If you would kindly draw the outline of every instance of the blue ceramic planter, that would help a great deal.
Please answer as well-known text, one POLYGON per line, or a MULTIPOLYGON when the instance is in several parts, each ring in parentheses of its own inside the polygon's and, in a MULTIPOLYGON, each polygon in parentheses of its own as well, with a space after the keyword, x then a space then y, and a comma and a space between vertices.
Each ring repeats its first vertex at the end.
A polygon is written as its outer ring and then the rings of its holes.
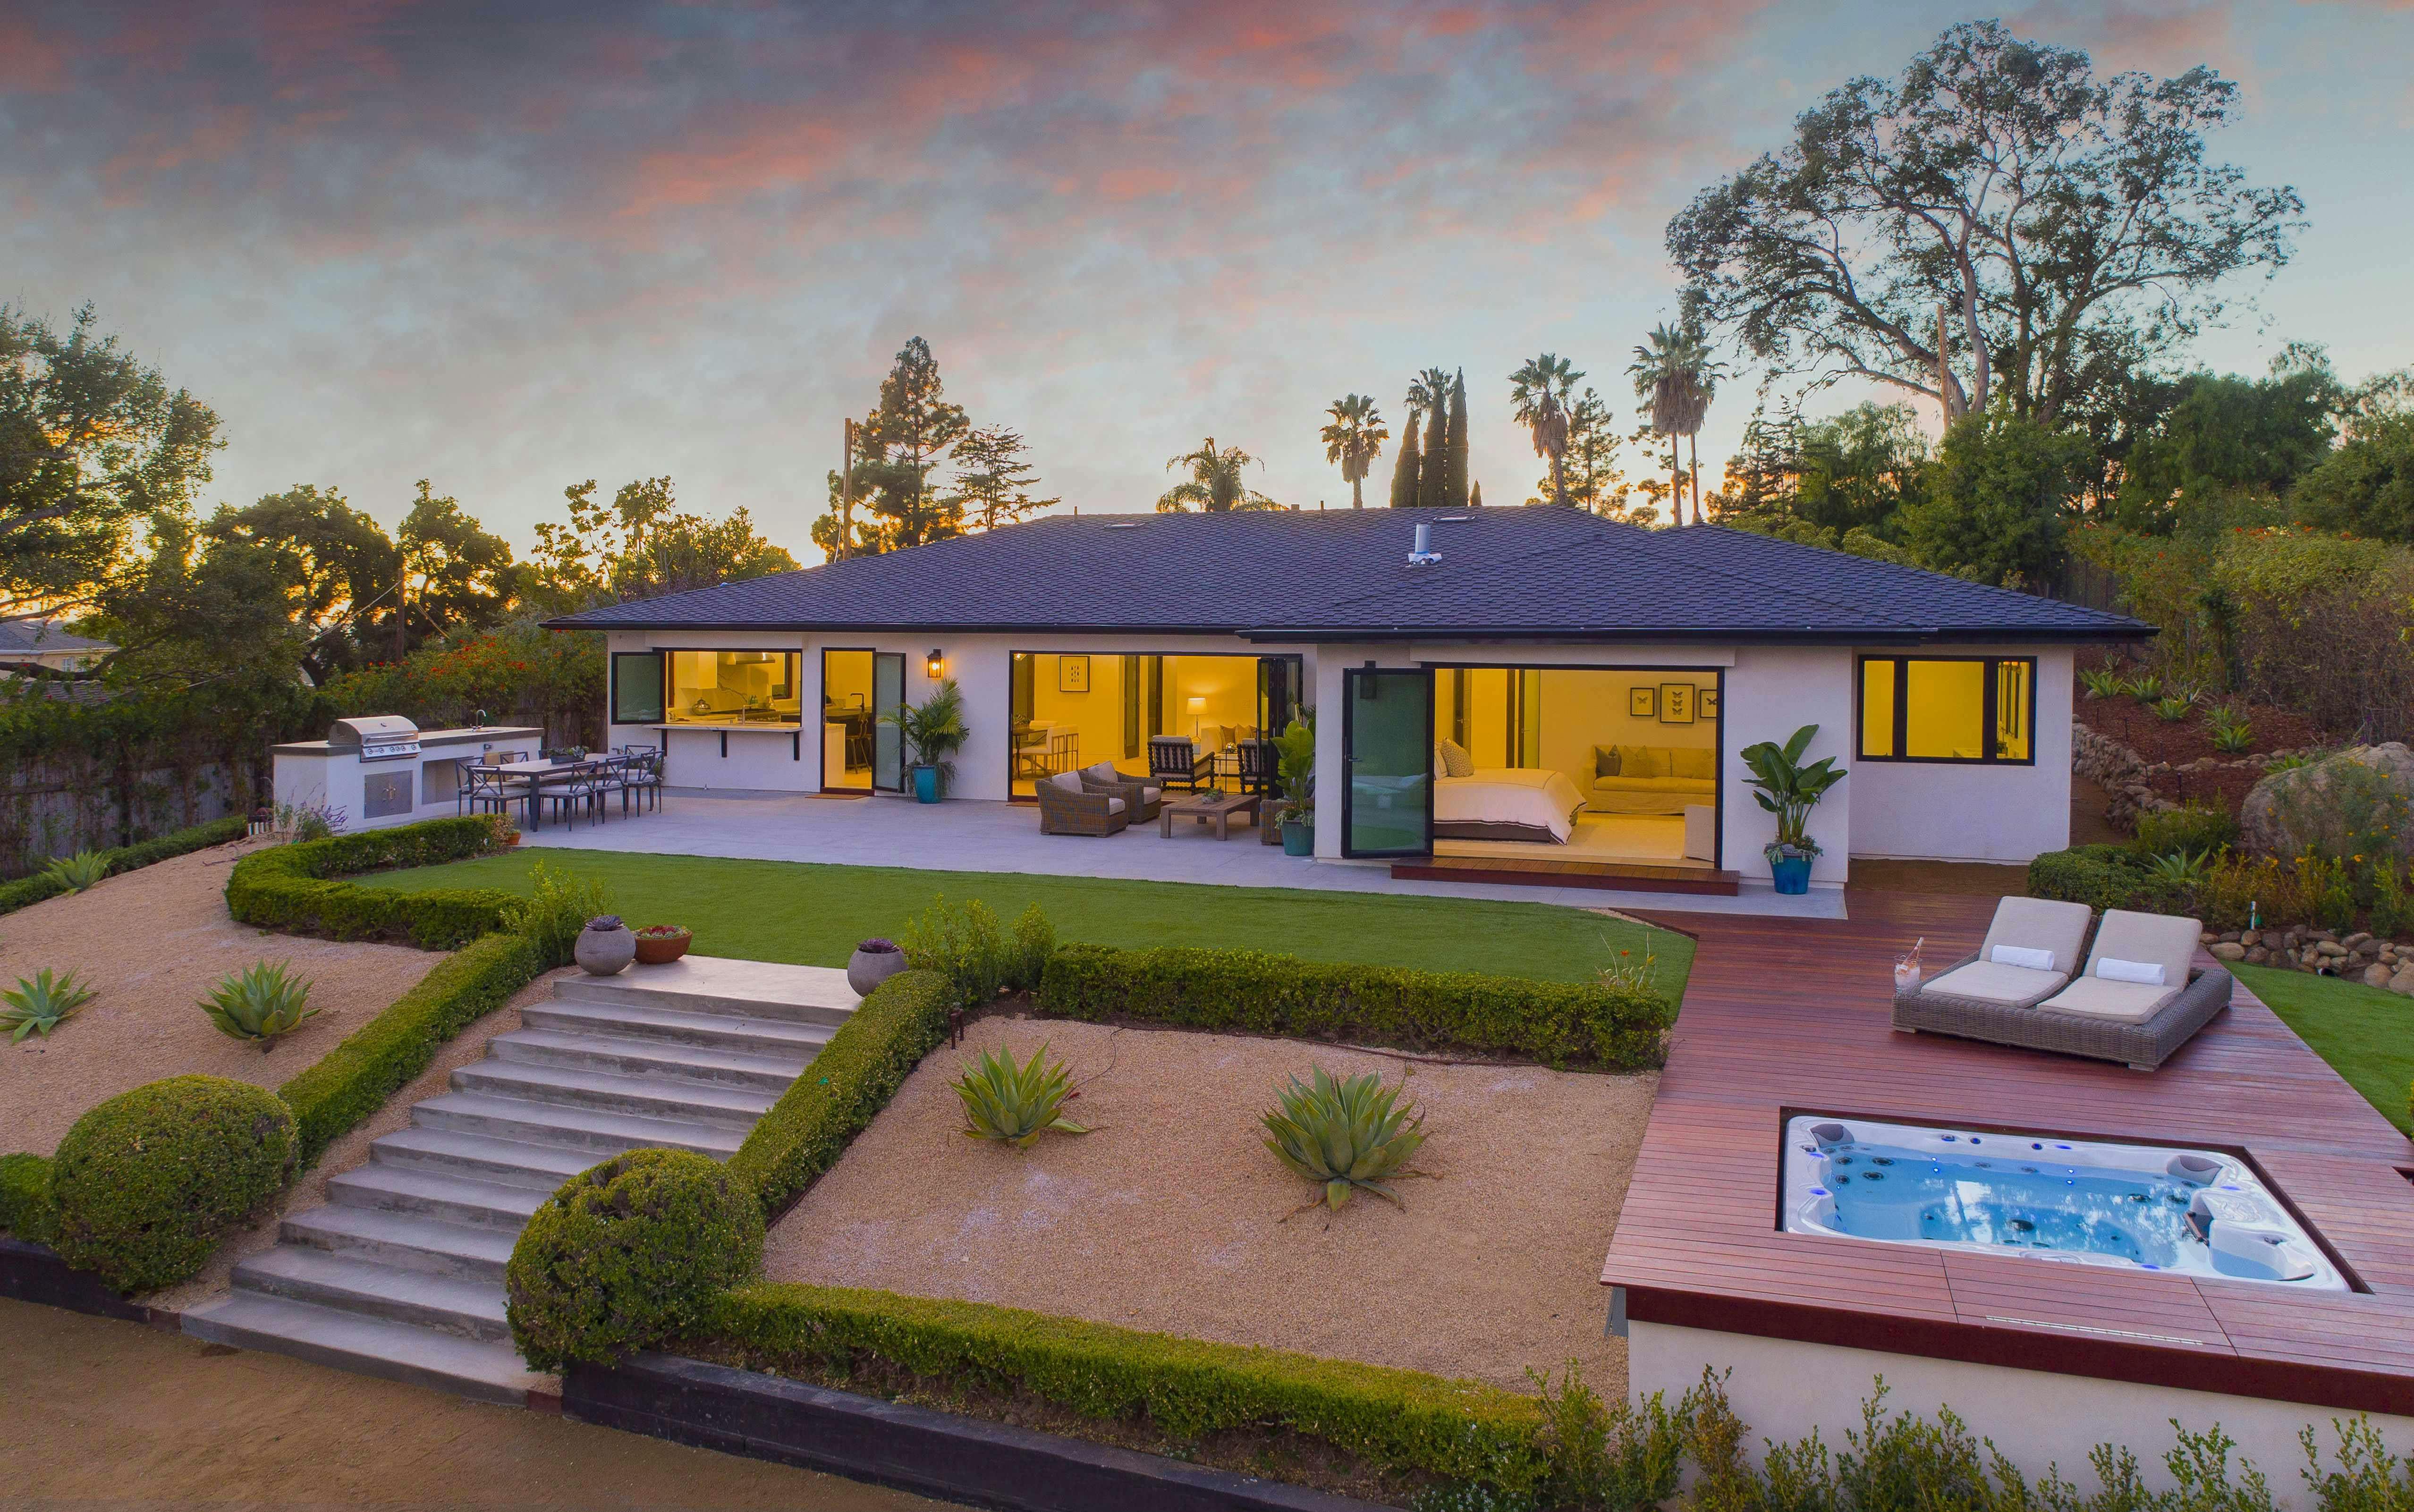
POLYGON ((1281 823, 1282 849, 1287 856, 1308 856, 1313 854, 1314 832, 1312 825, 1307 823, 1287 821, 1281 823))
POLYGON ((1781 895, 1807 895, 1810 881, 1812 858, 1807 855, 1779 857, 1770 861, 1776 892, 1781 895))
POLYGON ((916 766, 913 771, 915 795, 918 803, 934 804, 940 801, 938 781, 939 774, 936 766, 916 766))

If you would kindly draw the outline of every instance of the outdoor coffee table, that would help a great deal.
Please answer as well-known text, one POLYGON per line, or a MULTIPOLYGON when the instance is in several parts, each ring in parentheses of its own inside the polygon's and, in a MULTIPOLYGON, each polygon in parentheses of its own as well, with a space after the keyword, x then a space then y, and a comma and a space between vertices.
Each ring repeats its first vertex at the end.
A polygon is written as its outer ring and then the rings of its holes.
POLYGON ((1230 821, 1236 814, 1245 814, 1250 823, 1257 823, 1261 799, 1256 795, 1226 793, 1222 794, 1202 794, 1165 803, 1160 811, 1160 832, 1162 838, 1171 838, 1175 817, 1186 816, 1201 823, 1213 823, 1214 829, 1214 838, 1220 841, 1229 838, 1230 821))

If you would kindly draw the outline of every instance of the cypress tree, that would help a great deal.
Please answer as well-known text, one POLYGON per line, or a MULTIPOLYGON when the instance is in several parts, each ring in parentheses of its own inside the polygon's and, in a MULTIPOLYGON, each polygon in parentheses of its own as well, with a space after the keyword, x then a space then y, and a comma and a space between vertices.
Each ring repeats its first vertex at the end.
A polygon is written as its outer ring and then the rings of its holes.
POLYGON ((1461 368, 1454 377, 1450 396, 1442 487, 1442 504, 1452 508, 1467 508, 1469 502, 1468 439, 1466 391, 1461 368))
POLYGON ((1447 403, 1443 396, 1438 395, 1428 415, 1415 503, 1423 507, 1441 507, 1445 504, 1444 493, 1447 464, 1447 403))
POLYGON ((1470 507, 1483 507, 1483 499, 1479 482, 1471 484, 1468 502, 1470 507))
POLYGON ((1395 508, 1412 506, 1417 502, 1421 467, 1416 418, 1413 412, 1408 417, 1395 459, 1394 469, 1390 489, 1389 506, 1395 508))

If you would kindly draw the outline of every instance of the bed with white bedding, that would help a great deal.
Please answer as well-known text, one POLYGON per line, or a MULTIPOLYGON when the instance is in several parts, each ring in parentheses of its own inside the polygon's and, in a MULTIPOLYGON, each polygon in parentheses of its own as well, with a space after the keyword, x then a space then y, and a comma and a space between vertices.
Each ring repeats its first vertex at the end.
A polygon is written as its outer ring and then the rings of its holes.
POLYGON ((1523 768, 1477 768, 1466 777, 1437 777, 1434 785, 1433 836, 1438 839, 1513 840, 1566 845, 1573 831, 1575 816, 1585 808, 1585 800, 1566 774, 1557 770, 1523 768))

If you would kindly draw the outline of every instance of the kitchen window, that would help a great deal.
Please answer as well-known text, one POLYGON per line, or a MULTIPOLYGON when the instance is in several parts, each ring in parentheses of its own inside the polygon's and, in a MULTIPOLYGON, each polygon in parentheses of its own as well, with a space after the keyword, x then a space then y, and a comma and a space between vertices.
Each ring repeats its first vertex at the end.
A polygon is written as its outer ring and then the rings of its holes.
POLYGON ((2034 658, 1908 658, 1865 657, 1860 660, 1859 757, 1865 760, 1946 763, 2033 764, 2036 665, 2034 658))

